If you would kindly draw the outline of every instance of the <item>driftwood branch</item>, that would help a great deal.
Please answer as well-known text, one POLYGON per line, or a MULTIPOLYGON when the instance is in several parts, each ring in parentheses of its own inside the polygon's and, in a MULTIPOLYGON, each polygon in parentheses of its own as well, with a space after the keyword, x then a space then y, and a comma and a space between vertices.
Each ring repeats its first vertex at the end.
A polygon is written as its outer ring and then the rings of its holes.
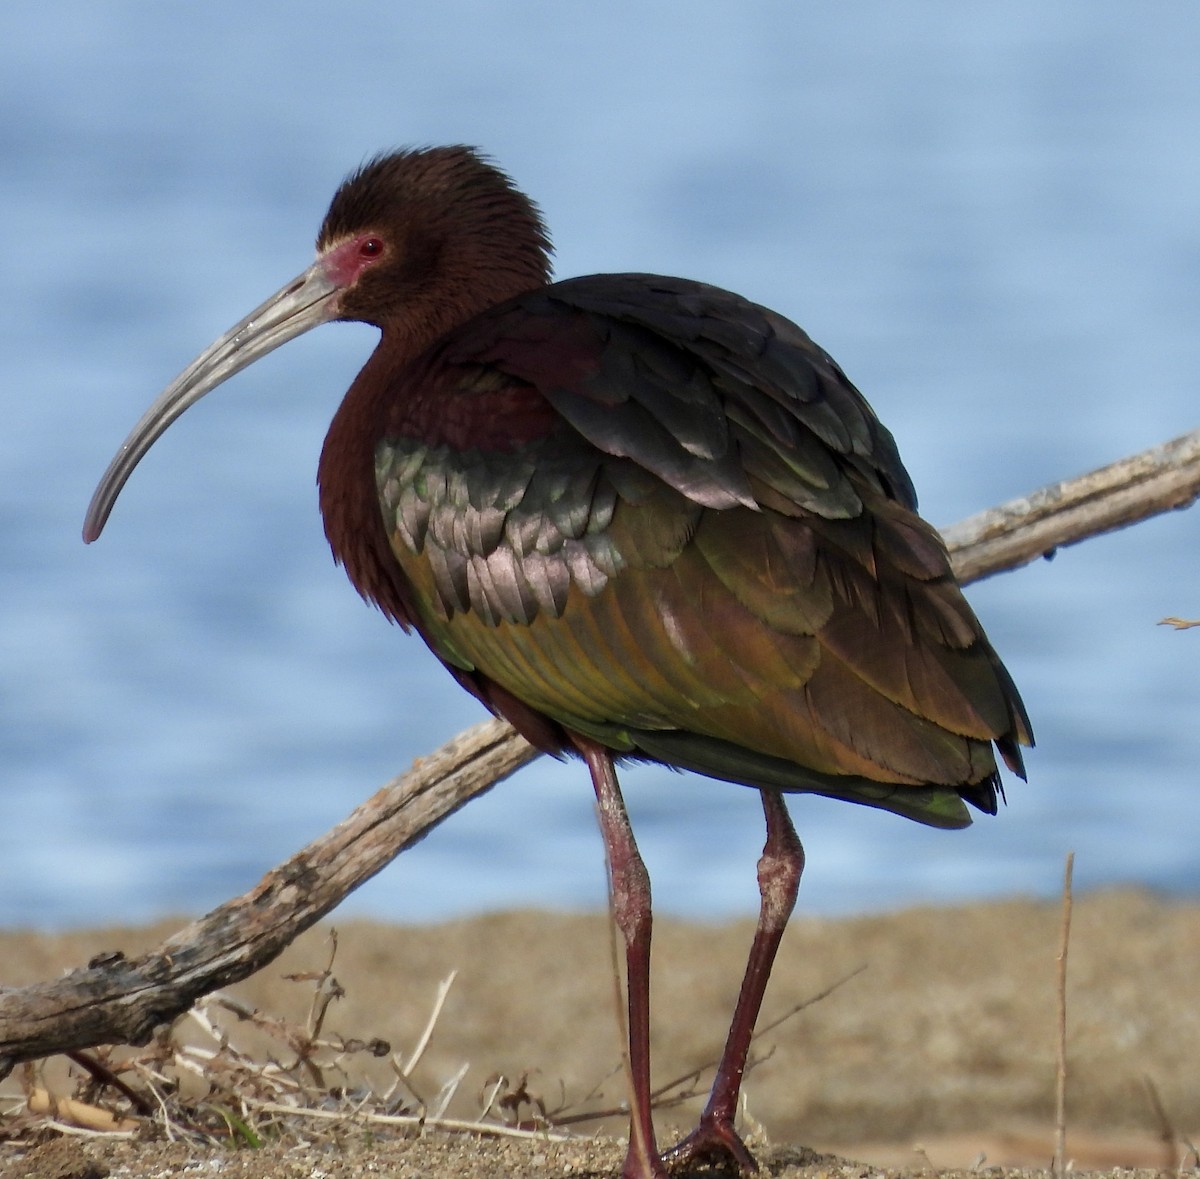
POLYGON ((20 1061, 107 1043, 145 1044, 157 1026, 173 1021, 203 995, 248 976, 275 958, 301 933, 455 810, 531 760, 537 752, 506 724, 493 720, 471 727, 389 783, 333 829, 266 874, 253 890, 228 902, 179 931, 147 955, 131 960, 118 953, 105 955, 57 980, 19 989, 0 989, 0 1078, 20 1061))
MULTIPOLYGON (((472 727, 381 789, 335 828, 265 875, 257 886, 181 930, 151 952, 134 960, 110 954, 60 979, 21 989, 0 989, 0 1078, 18 1062, 107 1043, 144 1044, 157 1026, 179 1017, 199 996, 242 979, 273 960, 289 943, 439 822, 537 755, 506 723, 491 721, 472 727)), ((1164 445, 987 511, 944 531, 958 575, 964 583, 1052 554, 1055 549, 1192 502, 1200 495, 1200 430, 1164 445)))
POLYGON ((1168 510, 1189 507, 1200 495, 1200 429, 1087 474, 1049 486, 966 519, 942 532, 953 559, 955 572, 964 584, 1053 555, 1057 549, 1137 522, 1168 510))

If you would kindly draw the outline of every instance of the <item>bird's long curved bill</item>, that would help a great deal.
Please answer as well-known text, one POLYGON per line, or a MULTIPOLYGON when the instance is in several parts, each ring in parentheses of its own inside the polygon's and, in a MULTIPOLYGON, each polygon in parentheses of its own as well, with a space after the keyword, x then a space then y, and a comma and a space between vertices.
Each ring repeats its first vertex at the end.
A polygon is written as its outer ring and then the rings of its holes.
POLYGON ((175 419, 203 396, 247 366, 288 341, 337 315, 337 294, 342 288, 320 259, 220 337, 201 354, 162 392, 130 432, 105 472, 91 500, 84 523, 83 538, 88 544, 99 537, 121 490, 141 459, 175 419))

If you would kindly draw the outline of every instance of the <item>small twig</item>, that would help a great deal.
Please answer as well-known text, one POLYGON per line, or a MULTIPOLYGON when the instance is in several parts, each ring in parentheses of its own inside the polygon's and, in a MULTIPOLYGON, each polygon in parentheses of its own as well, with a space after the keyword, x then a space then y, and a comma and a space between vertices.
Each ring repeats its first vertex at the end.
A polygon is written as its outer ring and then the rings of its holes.
POLYGON ((402 1071, 406 1078, 412 1074, 426 1051, 450 990, 457 976, 457 970, 452 970, 448 976, 439 984, 433 1007, 417 1043, 405 1064, 402 1071))
POLYGON ((1164 1150, 1162 1169, 1170 1171, 1178 1170, 1180 1163, 1177 1133, 1163 1103, 1157 1087, 1150 1075, 1143 1075, 1142 1082, 1155 1119, 1156 1125, 1164 1150))
POLYGON ((468 1063, 464 1063, 452 1077, 443 1085, 436 1098, 431 1116, 427 1119, 423 1120, 423 1124, 433 1124, 441 1122, 445 1111, 470 1067, 468 1063))
POLYGON ((318 984, 314 991, 308 1021, 308 1039, 313 1042, 319 1039, 330 1004, 336 999, 344 998, 344 991, 333 976, 332 971, 338 948, 338 934, 336 928, 330 928, 328 935, 330 950, 328 960, 318 979, 318 984))
MULTIPOLYGON (((353 1116, 355 1121, 376 1125, 472 1134, 491 1137, 508 1137, 542 1141, 571 1141, 571 1135, 557 1134, 545 1129, 528 1130, 501 1123, 404 1115, 377 1114, 364 1111, 353 1116)), ((307 1119, 330 1121, 347 1119, 347 1112, 341 1111, 287 1106, 248 1098, 246 1103, 260 1112, 307 1119)))
MULTIPOLYGON (((604 1086, 617 1074, 623 1072, 623 1064, 618 1064, 597 1080, 589 1091, 573 1105, 584 1105, 594 1099, 598 1099, 602 1094, 604 1086)), ((627 1105, 615 1111, 613 1116, 618 1113, 628 1113, 627 1105)), ((567 1107, 565 1099, 558 1109, 561 1110, 567 1107)))
POLYGON ((143 1116, 151 1116, 153 1112, 151 1105, 132 1089, 118 1076, 104 1064, 85 1053, 72 1051, 65 1054, 69 1059, 82 1068, 99 1084, 114 1089, 127 1099, 137 1112, 143 1116))
MULTIPOLYGON (((719 1062, 717 1058, 710 1058, 651 1091, 652 1108, 659 1109, 675 1105, 697 1094, 694 1088, 688 1089, 689 1084, 693 1086, 705 1072, 716 1067, 719 1062), (672 1090, 683 1087, 682 1093, 668 1097, 672 1090)), ((751 1038, 751 1045, 808 1007, 821 1001, 867 968, 866 964, 862 964, 819 991, 794 1005, 782 1014, 754 1031, 751 1038)), ((614 1107, 552 1117, 552 1124, 559 1127, 628 1114, 630 1109, 625 1101, 614 1107)), ((769 1052, 766 1057, 749 1060, 746 1069, 747 1074, 769 1057, 769 1052)), ((588 1097, 596 1092, 597 1086, 588 1097)))
POLYGON ((166 1136, 169 1141, 177 1141, 177 1136, 175 1124, 171 1116, 165 1096, 155 1084, 149 1083, 149 1089, 158 1104, 161 1117, 160 1124, 166 1136))
MULTIPOLYGON (((751 1045, 801 1012, 806 1008, 819 1003, 866 969, 864 962, 819 991, 787 1009, 781 1016, 777 1016, 768 1023, 764 1023, 761 1028, 756 1028, 750 1038, 751 1045)), ((715 1057, 700 1065, 654 1090, 650 1095, 656 1100, 680 1085, 700 1079, 701 1075, 716 1067, 721 1062, 715 1057)), ((745 1067, 748 1073, 759 1061, 755 1061, 745 1067)))
POLYGON ((755 1029, 751 1042, 773 1030, 805 1009, 823 1000, 868 968, 864 962, 821 990, 798 1003, 784 1013, 760 1028, 755 1029))
POLYGON ((486 1118, 493 1108, 498 1096, 508 1083, 507 1077, 503 1073, 494 1075, 494 1078, 489 1080, 488 1087, 484 1094, 485 1099, 482 1105, 479 1115, 480 1120, 486 1118))
POLYGON ((387 1108, 395 1105, 401 1100, 397 1096, 398 1090, 403 1087, 422 1112, 427 1111, 427 1103, 423 1095, 416 1087, 411 1077, 405 1074, 394 1054, 389 1059, 389 1063, 394 1079, 381 1095, 381 1100, 387 1108))
MULTIPOLYGON (((1180 1137, 1192 1157, 1192 1165, 1193 1169, 1200 1170, 1200 1151, 1192 1140, 1184 1134, 1180 1137)), ((1178 1172, 1181 1179, 1184 1167, 1188 1164, 1186 1154, 1180 1161, 1178 1172)))
POLYGON ((1066 1171, 1066 1110, 1065 1106, 1067 1069, 1067 963, 1072 903, 1072 885, 1074 852, 1068 852, 1066 859, 1063 888, 1060 948, 1057 960, 1058 966, 1057 988, 1058 998, 1058 1031, 1056 1081, 1056 1123, 1054 1169, 1055 1174, 1061 1177, 1066 1171))
POLYGON ((137 1137, 138 1130, 114 1131, 99 1130, 59 1121, 53 1118, 47 1118, 39 1123, 40 1128, 52 1130, 64 1136, 101 1140, 131 1140, 137 1137))
MULTIPOLYGON (((779 1016, 760 1027, 756 1027, 751 1037, 751 1045, 805 1009, 823 1000, 853 978, 867 969, 865 962, 855 968, 818 992, 799 1002, 779 1016)), ((656 1099, 663 1096, 672 1089, 698 1079, 704 1072, 716 1067, 719 1062, 719 1058, 713 1058, 671 1081, 658 1087, 651 1095, 656 1099)), ((747 1073, 758 1062, 757 1061, 747 1066, 747 1073)))

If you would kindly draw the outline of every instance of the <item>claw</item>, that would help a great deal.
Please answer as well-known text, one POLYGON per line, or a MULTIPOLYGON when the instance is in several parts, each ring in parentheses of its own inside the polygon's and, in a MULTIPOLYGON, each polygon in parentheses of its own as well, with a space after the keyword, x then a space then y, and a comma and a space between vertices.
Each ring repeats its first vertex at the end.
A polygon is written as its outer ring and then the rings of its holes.
POLYGON ((759 1172, 759 1166, 729 1121, 702 1118, 698 1127, 665 1153, 663 1157, 675 1165, 689 1166, 700 1163, 718 1165, 726 1162, 731 1163, 743 1176, 759 1172))

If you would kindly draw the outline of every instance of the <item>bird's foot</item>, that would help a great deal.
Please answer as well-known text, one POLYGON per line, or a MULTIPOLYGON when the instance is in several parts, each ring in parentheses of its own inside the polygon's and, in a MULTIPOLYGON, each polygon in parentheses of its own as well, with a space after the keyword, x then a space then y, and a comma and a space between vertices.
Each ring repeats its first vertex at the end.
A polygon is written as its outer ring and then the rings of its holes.
POLYGON ((664 1153, 664 1159, 670 1162, 673 1170, 680 1164, 686 1166, 703 1163, 720 1166, 729 1163, 743 1175, 755 1174, 759 1169, 757 1163, 733 1127, 732 1120, 702 1117, 698 1126, 682 1140, 664 1153))
POLYGON ((622 1179, 669 1179, 669 1174, 662 1159, 655 1152, 639 1149, 636 1143, 631 1142, 621 1173, 622 1179))

